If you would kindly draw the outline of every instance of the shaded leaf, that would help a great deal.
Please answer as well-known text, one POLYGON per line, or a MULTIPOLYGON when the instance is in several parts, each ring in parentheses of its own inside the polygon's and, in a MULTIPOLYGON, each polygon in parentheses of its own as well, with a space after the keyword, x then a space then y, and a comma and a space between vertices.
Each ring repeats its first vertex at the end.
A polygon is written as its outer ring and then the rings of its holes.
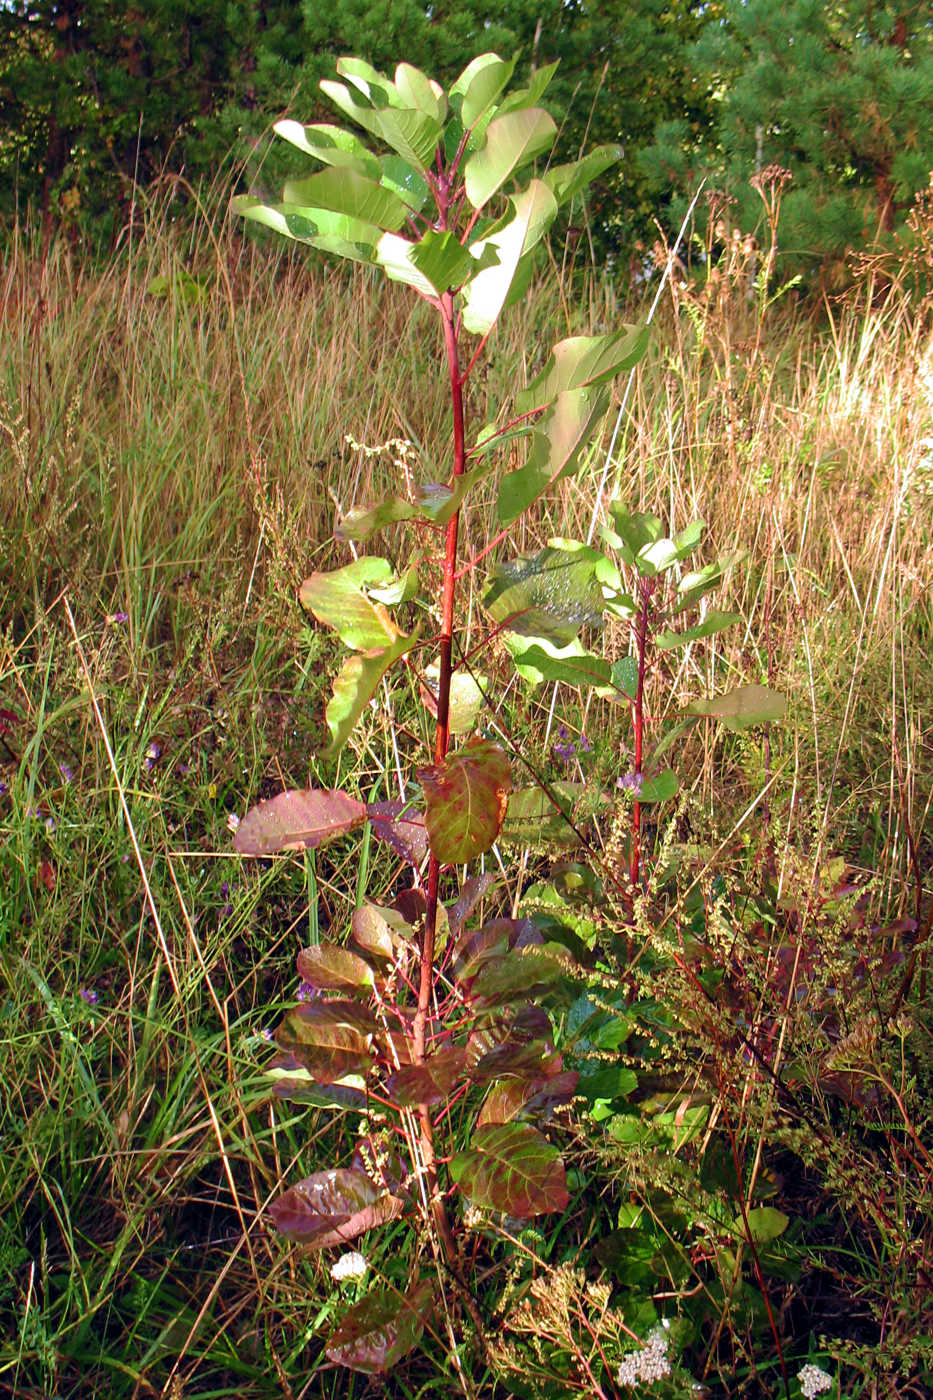
POLYGON ((631 700, 635 700, 637 696, 638 684, 638 660, 633 656, 626 656, 614 663, 611 670, 613 684, 618 688, 631 700))
POLYGON ((577 1085, 578 1075, 572 1071, 563 1071, 548 1078, 524 1079, 511 1078, 492 1085, 476 1119, 478 1128, 488 1124, 508 1122, 523 1114, 548 1111, 571 1100, 577 1085))
POLYGON ((240 824, 234 838, 234 848, 242 855, 266 856, 285 849, 313 848, 346 834, 362 825, 366 815, 365 805, 342 790, 323 790, 312 789, 289 791, 260 803, 249 811, 240 824))
POLYGON ((430 192, 428 184, 420 173, 411 165, 400 157, 395 155, 380 156, 381 183, 395 192, 412 211, 419 212, 427 202, 430 192))
POLYGON ((398 799, 369 804, 367 810, 374 836, 389 845, 403 860, 416 867, 420 867, 427 853, 428 842, 423 813, 414 808, 406 801, 398 799))
POLYGON ((477 1007, 491 1007, 519 999, 539 996, 552 989, 555 983, 579 975, 579 970, 565 947, 557 942, 540 945, 533 945, 511 951, 508 956, 487 962, 470 982, 468 995, 477 1007))
MULTIPOLYGON (((754 1244, 767 1244, 780 1237, 785 1231, 789 1223, 789 1216, 774 1207, 758 1207, 746 1211, 748 1231, 754 1244)), ((745 1223, 740 1215, 734 1222, 733 1227, 740 1235, 745 1236, 745 1223)))
MULTIPOLYGON (((473 731, 482 708, 487 680, 485 676, 462 670, 456 670, 451 674, 448 719, 450 733, 459 736, 473 731)), ((437 713, 437 696, 439 680, 439 666, 435 663, 424 672, 424 684, 422 688, 422 698, 431 715, 436 719, 437 713)))
POLYGON ((693 641, 716 634, 741 621, 741 616, 736 613, 710 610, 700 623, 680 633, 662 631, 655 635, 655 646, 662 651, 675 649, 686 645, 693 641))
POLYGON ((392 524, 416 518, 421 514, 419 508, 407 499, 400 497, 391 497, 372 507, 354 507, 344 514, 334 528, 334 538, 340 541, 352 540, 357 541, 365 539, 376 531, 392 524))
POLYGON ((366 951, 387 959, 392 959, 397 948, 411 947, 413 940, 413 931, 403 914, 394 909, 388 909, 367 903, 353 913, 351 924, 352 934, 358 945, 366 951))
POLYGON ((364 1374, 379 1375, 386 1373, 416 1347, 421 1338, 432 1299, 431 1285, 425 1280, 404 1296, 391 1287, 371 1289, 362 1300, 347 1311, 330 1337, 325 1350, 328 1358, 335 1363, 364 1374))
POLYGON ((730 730, 741 730, 757 725, 781 720, 785 716, 787 704, 785 696, 764 686, 752 684, 739 687, 727 694, 706 700, 695 701, 684 708, 684 713, 718 719, 730 730))
POLYGON ((636 794, 638 801, 645 805, 669 800, 675 795, 679 787, 679 781, 672 769, 666 769, 654 776, 643 780, 640 790, 636 794))
POLYGON ((370 1228, 396 1218, 402 1212, 403 1202, 377 1186, 360 1171, 348 1167, 315 1173, 284 1192, 268 1208, 278 1231, 314 1249, 348 1243, 370 1228))
POLYGON ((481 1127, 474 1132, 468 1149, 455 1155, 451 1162, 451 1174, 463 1193, 474 1205, 520 1218, 563 1210, 569 1201, 563 1165, 557 1148, 548 1144, 542 1134, 528 1124, 512 1122, 481 1127))
POLYGON ((512 794, 508 803, 501 833, 502 841, 523 844, 545 843, 557 845, 577 845, 580 839, 571 823, 575 802, 585 794, 587 788, 581 783, 558 782, 549 785, 548 792, 539 787, 522 789, 512 794))
POLYGON ((332 943, 322 943, 303 950, 297 956, 297 971, 302 980, 313 988, 329 991, 342 991, 374 987, 373 968, 360 957, 349 950, 332 943))
POLYGON ((432 854, 445 865, 466 863, 489 849, 499 833, 511 787, 509 760, 500 746, 485 740, 474 740, 440 764, 419 770, 418 776, 425 798, 425 818, 432 854))
POLYGON ((462 1047, 452 1046, 428 1057, 423 1064, 412 1064, 399 1069, 386 1080, 387 1093, 394 1103, 404 1106, 433 1105, 444 1101, 464 1077, 467 1063, 467 1050, 462 1047))
POLYGON ((603 595, 596 571, 603 557, 588 547, 577 548, 555 547, 556 542, 531 555, 524 555, 494 566, 483 602, 493 620, 519 636, 548 641, 556 647, 568 646, 582 626, 599 627, 603 617, 603 595))
POLYGON ((472 1059, 476 1061, 471 1065, 470 1078, 477 1084, 491 1083, 503 1078, 520 1079, 544 1079, 552 1077, 562 1070, 562 1058, 554 1052, 550 1041, 535 1040, 523 1041, 507 1039, 498 1043, 477 1058, 478 1043, 471 1039, 469 1050, 472 1059))
POLYGON ((607 383, 622 371, 632 368, 644 355, 648 342, 648 328, 643 325, 627 325, 621 331, 594 337, 573 337, 555 344, 547 362, 527 387, 516 396, 514 410, 519 415, 548 406, 561 392, 607 383))
POLYGON ((491 872, 487 872, 480 875, 470 877, 464 882, 457 900, 448 910, 448 922, 451 935, 455 938, 459 937, 463 925, 477 905, 498 882, 498 876, 491 872))

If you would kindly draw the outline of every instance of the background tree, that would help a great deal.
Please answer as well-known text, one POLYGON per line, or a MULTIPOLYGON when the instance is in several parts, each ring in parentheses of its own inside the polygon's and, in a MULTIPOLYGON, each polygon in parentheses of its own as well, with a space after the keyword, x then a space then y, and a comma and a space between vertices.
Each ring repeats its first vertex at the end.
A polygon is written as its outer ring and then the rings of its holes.
POLYGON ((697 130, 681 118, 660 125, 653 144, 640 153, 639 164, 657 192, 678 190, 671 212, 677 218, 701 174, 707 174, 735 200, 739 226, 751 230, 761 218, 763 204, 748 183, 757 170, 775 163, 792 172, 781 210, 780 237, 785 265, 808 273, 842 258, 847 250, 884 238, 900 226, 915 194, 926 185, 933 165, 933 23, 928 5, 849 0, 827 6, 820 0, 792 0, 777 6, 770 0, 726 0, 721 13, 705 24, 688 61, 703 78, 716 115, 709 137, 697 144, 697 130))

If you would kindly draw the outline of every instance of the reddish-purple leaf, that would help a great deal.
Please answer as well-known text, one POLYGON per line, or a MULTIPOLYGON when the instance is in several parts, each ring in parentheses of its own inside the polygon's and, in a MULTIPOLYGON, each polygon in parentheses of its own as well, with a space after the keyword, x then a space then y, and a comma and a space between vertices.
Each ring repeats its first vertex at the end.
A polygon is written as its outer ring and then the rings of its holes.
POLYGON ((540 945, 532 945, 511 951, 508 956, 492 959, 484 963, 475 977, 467 979, 470 999, 477 1007, 489 1007, 540 995, 550 990, 563 979, 579 976, 579 969, 563 945, 553 942, 540 945))
POLYGON ((352 917, 351 927, 354 940, 366 952, 385 959, 392 959, 397 948, 411 946, 414 940, 411 927, 397 910, 365 903, 352 917))
POLYGON ((470 1071, 470 1078, 476 1083, 489 1083, 502 1077, 531 1078, 549 1077, 559 1072, 562 1066, 561 1058, 546 1041, 537 1040, 521 1043, 510 1039, 499 1044, 475 1061, 470 1071))
POLYGON ((448 911, 448 921, 452 936, 458 937, 465 921, 470 915, 477 904, 497 882, 498 876, 490 872, 471 877, 465 881, 457 901, 448 911))
POLYGON ((311 987, 327 991, 345 991, 360 988, 372 988, 374 984, 373 969, 364 959, 349 950, 330 943, 323 943, 303 950, 298 954, 297 967, 299 976, 311 987))
POLYGON ((234 839, 234 848, 242 855, 266 856, 284 849, 314 848, 345 834, 362 825, 366 817, 366 805, 341 790, 310 790, 291 790, 261 803, 249 811, 240 824, 234 839))
POLYGON ((455 1155, 451 1162, 451 1172, 461 1191, 472 1203, 482 1208, 521 1218, 562 1210, 569 1200, 563 1164, 557 1148, 550 1145, 541 1133, 526 1123, 511 1122, 480 1127, 474 1132, 468 1149, 455 1155))
POLYGON ((411 807, 407 802, 396 799, 369 804, 368 811, 373 834, 377 839, 385 842, 404 860, 415 867, 420 867, 427 853, 428 842, 423 813, 411 807))
POLYGON ((492 1085, 480 1110, 477 1120, 478 1127, 490 1124, 508 1122, 522 1114, 545 1111, 571 1100, 578 1081, 578 1074, 573 1071, 565 1071, 546 1078, 526 1080, 513 1078, 502 1080, 492 1085))
POLYGON ((367 1008, 349 1001, 317 1001, 298 1005, 288 1013, 276 1032, 275 1040, 280 1049, 293 1056, 315 1081, 331 1085, 351 1073, 365 1072, 372 1064, 371 1042, 378 1025, 367 1008))
POLYGON ((355 1371, 373 1375, 385 1374, 403 1357, 415 1348, 420 1340, 432 1301, 432 1287, 427 1281, 422 1281, 405 1296, 390 1288, 374 1288, 358 1303, 346 1312, 327 1343, 326 1354, 330 1360, 355 1371))
POLYGON ((420 1104, 434 1105, 446 1099, 460 1080, 464 1077, 467 1061, 466 1048, 453 1046, 429 1057, 422 1065, 413 1064, 402 1068, 388 1078, 386 1086, 389 1095, 394 1102, 402 1106, 412 1106, 420 1104))
POLYGON ((426 806, 425 817, 432 854, 443 864, 462 864, 489 850, 495 841, 501 827, 511 787, 509 762, 505 753, 497 744, 477 739, 441 763, 418 771, 426 806))
POLYGON ((468 931, 461 939, 456 949, 456 964, 458 975, 463 981, 476 976, 482 965, 492 957, 499 957, 510 949, 543 943, 544 939, 534 923, 528 919, 499 918, 488 922, 479 929, 468 931))
POLYGON ((278 1231, 314 1248, 344 1244, 354 1239, 366 1230, 397 1217, 402 1212, 403 1202, 374 1184, 364 1173, 354 1169, 334 1169, 313 1174, 283 1193, 268 1208, 278 1231))

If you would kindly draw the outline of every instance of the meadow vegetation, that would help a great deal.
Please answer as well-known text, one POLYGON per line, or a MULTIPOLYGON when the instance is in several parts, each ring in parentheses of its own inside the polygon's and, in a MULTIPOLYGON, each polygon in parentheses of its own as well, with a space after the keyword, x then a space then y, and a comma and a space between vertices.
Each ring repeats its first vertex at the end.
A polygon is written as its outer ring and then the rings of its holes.
MULTIPOLYGON (((404 289, 250 237, 210 202, 182 229, 169 191, 140 201, 133 232, 102 266, 14 227, 0 284, 0 1027, 3 1046, 0 1178, 0 1390, 18 1397, 427 1396, 458 1388, 467 1395, 808 1395, 825 1372, 836 1398, 925 1396, 933 1383, 933 1066, 927 972, 931 929, 933 348, 922 255, 908 286, 892 264, 866 264, 845 298, 800 304, 791 290, 769 302, 759 247, 711 218, 708 258, 677 258, 642 362, 617 381, 605 429, 580 471, 522 516, 512 547, 586 535, 609 494, 677 529, 705 520, 704 559, 747 550, 713 598, 739 625, 661 657, 648 676, 644 710, 652 727, 725 682, 769 684, 788 698, 784 721, 731 734, 703 722, 676 744, 681 791, 645 825, 648 890, 626 909, 607 881, 593 901, 579 857, 554 831, 525 823, 486 865, 499 879, 485 897, 488 915, 542 914, 576 938, 586 982, 554 1015, 558 1047, 581 1076, 576 1097, 546 1124, 566 1167, 570 1201, 560 1215, 521 1221, 483 1213, 469 1228, 474 1309, 456 1294, 384 1382, 335 1368, 322 1349, 334 1317, 368 1285, 330 1276, 331 1256, 294 1248, 269 1228, 267 1207, 285 1183, 352 1156, 359 1119, 271 1095, 267 1034, 296 996, 295 952, 324 935, 342 941, 355 908, 397 894, 404 866, 387 846, 349 841, 250 863, 233 854, 231 828, 256 801, 294 786, 347 787, 370 801, 395 796, 398 766, 423 743, 428 721, 417 681, 372 702, 337 761, 317 758, 337 644, 298 607, 301 578, 352 557, 333 537, 334 517, 443 467, 450 429, 434 317, 404 289), (603 495, 599 491, 621 394, 627 394, 603 495)), ((596 873, 624 861, 632 735, 627 708, 573 689, 517 682, 495 643, 481 653, 482 672, 503 682, 494 714, 479 719, 549 784, 572 778, 610 799, 577 814, 596 873)), ((612 331, 647 308, 620 304, 611 279, 554 246, 524 299, 503 314, 467 406, 481 423, 538 371, 557 338, 612 331)), ((420 1243, 398 1223, 358 1243, 373 1277, 403 1289, 420 1243)), ((498 533, 491 481, 468 497, 462 528, 473 557, 498 533)), ((611 661, 629 654, 629 626, 610 620, 601 645, 611 661)), ((464 616, 477 615, 480 580, 465 574, 464 616)), ((401 554, 409 526, 397 524, 386 549, 401 554)))

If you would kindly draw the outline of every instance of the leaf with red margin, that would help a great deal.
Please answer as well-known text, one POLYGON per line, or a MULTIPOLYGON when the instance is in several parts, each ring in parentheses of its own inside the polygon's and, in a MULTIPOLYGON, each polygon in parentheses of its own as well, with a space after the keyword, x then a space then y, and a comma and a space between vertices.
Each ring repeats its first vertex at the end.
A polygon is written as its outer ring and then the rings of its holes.
POLYGON ((502 747, 485 740, 474 740, 440 764, 420 770, 418 776, 425 797, 427 830, 432 853, 442 864, 462 864, 489 850, 501 829, 511 785, 509 761, 502 747))
POLYGON ((459 937, 462 926, 477 904, 498 881, 498 876, 490 871, 480 875, 471 877, 465 881, 457 901, 448 909, 448 920, 451 935, 455 938, 459 937))
POLYGON ((385 842, 404 860, 415 867, 420 867, 427 853, 428 842, 423 813, 413 808, 405 801, 397 799, 369 804, 368 811, 374 837, 385 842))
POLYGON ((353 915, 351 925, 353 940, 367 953, 385 959, 392 959, 396 950, 401 947, 413 946, 414 938, 412 927, 402 914, 391 908, 387 909, 366 902, 353 915))
POLYGON ((453 1157, 450 1170, 462 1193, 476 1206, 520 1218, 527 1218, 564 1209, 569 1200, 564 1169, 557 1148, 550 1145, 541 1133, 526 1123, 511 1122, 480 1127, 473 1134, 469 1148, 453 1157))
POLYGON ((371 1040, 378 1025, 366 1007, 350 1001, 316 1001, 297 1006, 288 1013, 276 1032, 275 1042, 281 1050, 291 1055, 320 1083, 333 1084, 351 1073, 365 1072, 372 1064, 371 1040))
POLYGON ((374 985, 373 968, 361 957, 349 950, 332 943, 325 942, 303 950, 297 956, 297 970, 299 975, 310 987, 326 991, 352 991, 356 989, 371 989, 374 985))
POLYGON ((469 979, 467 991, 470 999, 477 1007, 490 1007, 555 991, 562 980, 582 976, 581 971, 563 944, 551 942, 514 949, 508 956, 491 959, 482 965, 475 977, 469 979))
POLYGON ((374 1184, 364 1173, 354 1169, 332 1169, 311 1175, 280 1195, 268 1208, 276 1227, 280 1232, 315 1249, 348 1243, 370 1228, 396 1218, 403 1210, 403 1202, 374 1184))
POLYGON ((565 1071, 546 1078, 526 1080, 512 1078, 500 1081, 492 1085, 484 1101, 477 1118, 477 1128, 489 1124, 509 1122, 522 1114, 545 1111, 570 1101, 576 1088, 579 1075, 574 1071, 565 1071))
POLYGON ((406 1296, 391 1288, 375 1288, 345 1314, 329 1339, 326 1349, 327 1359, 355 1371, 372 1375, 385 1374, 402 1358, 415 1348, 420 1340, 433 1297, 431 1283, 422 1280, 406 1296))
POLYGON ((452 1046, 430 1057, 422 1064, 415 1064, 403 1067, 386 1080, 387 1093, 394 1103, 406 1107, 422 1104, 431 1105, 443 1102, 466 1075, 467 1051, 464 1047, 452 1046))
POLYGON ((341 790, 323 790, 290 790, 260 803, 249 811, 240 824, 234 839, 234 847, 241 855, 266 856, 285 849, 314 848, 348 833, 362 825, 366 818, 366 805, 341 790))

